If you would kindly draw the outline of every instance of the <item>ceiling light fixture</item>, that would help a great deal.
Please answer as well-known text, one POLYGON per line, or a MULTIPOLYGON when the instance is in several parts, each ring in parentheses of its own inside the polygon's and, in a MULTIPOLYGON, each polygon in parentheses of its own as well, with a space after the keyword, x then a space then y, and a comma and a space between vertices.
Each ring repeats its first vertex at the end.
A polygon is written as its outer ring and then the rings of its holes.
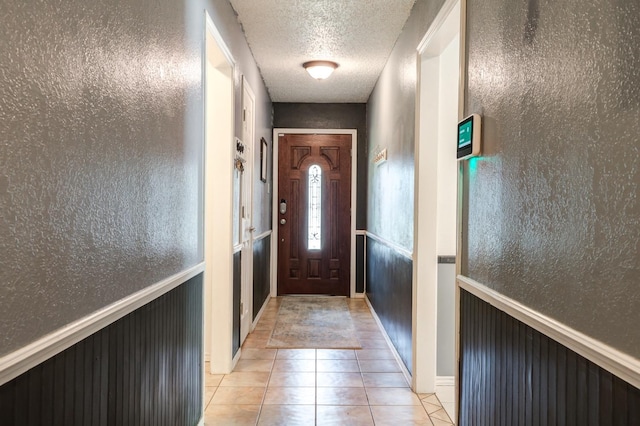
POLYGON ((328 78, 332 73, 338 66, 338 64, 331 61, 315 60, 304 63, 303 66, 306 69, 310 76, 316 79, 321 80, 328 78))

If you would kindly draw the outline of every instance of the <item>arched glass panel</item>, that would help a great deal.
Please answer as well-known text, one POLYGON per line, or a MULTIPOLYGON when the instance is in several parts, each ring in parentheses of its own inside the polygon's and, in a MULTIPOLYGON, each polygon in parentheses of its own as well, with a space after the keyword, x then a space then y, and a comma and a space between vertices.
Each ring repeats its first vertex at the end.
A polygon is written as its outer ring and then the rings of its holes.
POLYGON ((309 169, 308 184, 308 250, 321 250, 321 245, 321 182, 322 174, 320 166, 316 165, 312 165, 309 169))

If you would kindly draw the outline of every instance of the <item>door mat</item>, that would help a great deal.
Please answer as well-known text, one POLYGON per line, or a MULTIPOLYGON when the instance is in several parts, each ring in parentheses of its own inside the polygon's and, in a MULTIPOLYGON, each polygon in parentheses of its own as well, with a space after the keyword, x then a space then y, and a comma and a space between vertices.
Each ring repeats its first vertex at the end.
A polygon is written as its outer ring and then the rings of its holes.
POLYGON ((283 297, 277 316, 275 327, 266 348, 308 348, 331 349, 360 349, 361 345, 356 336, 356 332, 346 299, 342 297, 304 296, 300 297, 283 297))

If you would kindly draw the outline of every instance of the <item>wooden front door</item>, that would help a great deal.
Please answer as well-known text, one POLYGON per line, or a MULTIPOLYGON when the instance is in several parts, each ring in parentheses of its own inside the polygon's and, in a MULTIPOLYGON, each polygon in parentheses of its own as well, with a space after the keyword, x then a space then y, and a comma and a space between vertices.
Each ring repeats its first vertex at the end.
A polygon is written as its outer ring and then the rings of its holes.
POLYGON ((351 198, 351 135, 311 134, 285 134, 278 137, 279 166, 278 223, 278 294, 324 294, 350 296, 351 198))

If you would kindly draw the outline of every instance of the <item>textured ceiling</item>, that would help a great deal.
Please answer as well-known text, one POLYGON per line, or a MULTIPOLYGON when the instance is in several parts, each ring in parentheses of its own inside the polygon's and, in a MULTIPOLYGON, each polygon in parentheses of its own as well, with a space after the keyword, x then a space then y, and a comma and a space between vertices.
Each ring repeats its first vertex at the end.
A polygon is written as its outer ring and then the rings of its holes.
POLYGON ((415 0, 230 0, 244 29, 249 44, 273 102, 312 102, 316 103, 343 102, 366 102, 406 21, 415 0), (340 65, 329 79, 321 81, 313 80, 302 67, 303 63, 310 60, 332 60, 340 65))

